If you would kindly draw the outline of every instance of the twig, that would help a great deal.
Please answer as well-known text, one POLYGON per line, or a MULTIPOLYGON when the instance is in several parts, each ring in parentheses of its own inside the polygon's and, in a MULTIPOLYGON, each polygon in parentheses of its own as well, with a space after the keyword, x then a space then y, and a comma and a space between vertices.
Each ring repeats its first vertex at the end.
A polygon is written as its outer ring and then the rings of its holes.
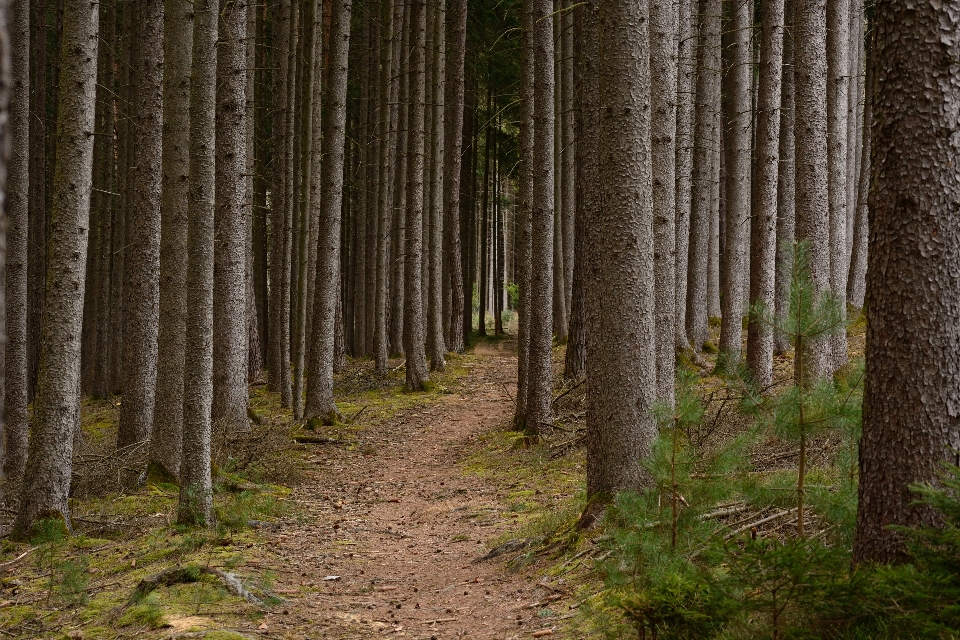
POLYGON ((8 561, 4 563, 0 564, 0 569, 2 569, 18 562, 34 551, 40 548, 40 546, 36 546, 30 549, 29 549, 18 556, 12 560, 8 561))
POLYGON ((727 535, 724 539, 728 540, 745 531, 749 530, 754 527, 760 526, 769 522, 791 514, 797 511, 796 506, 794 508, 782 511, 757 521, 746 524, 727 535))
POLYGON ((556 397, 552 402, 554 404, 571 392, 581 386, 586 382, 586 377, 556 397))

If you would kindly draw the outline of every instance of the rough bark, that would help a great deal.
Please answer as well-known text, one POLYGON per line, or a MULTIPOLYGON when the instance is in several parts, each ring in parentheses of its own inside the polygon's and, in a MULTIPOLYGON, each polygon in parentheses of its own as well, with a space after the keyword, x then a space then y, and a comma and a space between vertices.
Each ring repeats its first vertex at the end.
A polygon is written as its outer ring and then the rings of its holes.
POLYGON ((408 167, 405 237, 404 310, 404 348, 406 355, 406 387, 411 390, 423 390, 429 378, 424 343, 424 321, 422 295, 422 271, 424 193, 425 95, 426 14, 423 0, 412 0, 410 26, 411 32, 409 69, 410 80, 408 124, 408 167))
POLYGON ((676 240, 675 287, 675 347, 677 351, 689 350, 690 344, 686 330, 687 285, 690 238, 690 226, 694 137, 695 80, 697 75, 696 40, 694 25, 697 4, 696 0, 681 0, 678 4, 678 32, 677 121, 675 170, 676 174, 675 199, 676 212, 675 221, 676 240))
POLYGON ((193 37, 193 4, 187 0, 167 0, 164 17, 164 113, 161 198, 160 307, 158 339, 158 368, 156 382, 156 401, 149 456, 151 465, 162 475, 178 477, 181 461, 183 419, 185 340, 187 306, 186 269, 188 215, 190 104, 190 85, 193 37))
POLYGON ((686 311, 686 333, 694 349, 699 350, 708 339, 707 314, 708 275, 712 204, 715 178, 714 167, 715 148, 720 144, 715 113, 720 91, 720 5, 718 0, 699 0, 698 9, 699 32, 693 161, 693 173, 686 311))
MULTIPOLYGON (((797 240, 808 243, 808 265, 815 292, 819 295, 830 289, 830 227, 828 190, 827 127, 826 0, 797 0, 794 7, 795 103, 796 186, 795 215, 795 231, 797 240)), ((812 381, 830 374, 830 344, 825 338, 806 341, 808 349, 804 356, 804 371, 812 381)))
POLYGON ((211 463, 211 402, 213 394, 213 335, 214 271, 215 145, 217 48, 219 11, 216 0, 195 0, 190 109, 187 287, 190 297, 186 318, 183 427, 183 445, 178 512, 178 523, 211 526, 213 522, 211 463))
MULTIPOLYGON (((750 301, 752 308, 760 305, 771 312, 775 307, 777 191, 778 184, 781 93, 781 79, 783 64, 784 0, 769 0, 764 4, 762 15, 757 107, 756 112, 756 136, 750 228, 750 301)), ((756 316, 751 316, 748 327, 747 364, 756 383, 763 389, 772 383, 773 333, 771 325, 756 316)))
POLYGON ((12 143, 7 169, 6 198, 4 205, 7 225, 4 304, 6 308, 6 339, 4 389, 3 440, 0 444, 3 467, 1 477, 17 482, 22 478, 26 462, 29 430, 27 403, 27 272, 29 201, 30 123, 30 45, 29 2, 15 2, 9 15, 9 47, 12 84, 9 99, 9 136, 12 143))
MULTIPOLYGON (((29 5, 11 11, 8 0, 0 0, 0 200, 3 216, 0 216, 0 416, 4 416, 7 332, 5 327, 6 311, 6 262, 7 246, 6 237, 7 213, 9 209, 8 180, 11 161, 12 131, 14 123, 11 102, 13 98, 28 98, 29 92, 28 43, 21 40, 23 36, 29 37, 29 5), (17 70, 15 75, 12 47, 22 44, 27 46, 17 54, 19 58, 16 62, 17 70), (18 37, 18 43, 11 40, 15 31, 18 37)), ((28 114, 29 104, 19 107, 17 133, 21 136, 16 142, 24 148, 29 141, 28 114)), ((20 159, 19 193, 26 195, 29 189, 28 168, 28 155, 20 159)), ((5 442, 4 425, 0 425, 0 466, 5 459, 4 446, 5 442)), ((0 481, 4 480, 4 473, 0 467, 0 481)), ((21 207, 26 218, 26 202, 21 207)))
MULTIPOLYGON (((559 0, 563 10, 559 21, 560 27, 558 56, 562 81, 559 93, 561 137, 561 153, 558 159, 559 164, 558 171, 561 176, 561 198, 563 254, 562 262, 564 290, 564 306, 567 322, 564 328, 564 334, 569 341, 569 327, 573 320, 572 298, 575 258, 576 188, 574 100, 574 18, 572 8, 573 0, 559 0)), ((673 38, 672 30, 668 35, 673 38)))
MULTIPOLYGON (((830 264, 830 282, 833 293, 840 302, 841 312, 845 312, 846 288, 849 259, 847 253, 847 220, 850 207, 847 195, 847 161, 848 105, 851 68, 850 63, 850 0, 831 0, 827 7, 827 53, 828 83, 827 102, 828 180, 830 264)), ((848 360, 846 331, 840 331, 829 338, 830 359, 829 366, 831 371, 842 367, 848 360)))
POLYGON ((137 55, 134 62, 137 81, 133 132, 132 207, 128 232, 128 256, 125 273, 125 310, 123 348, 123 386, 124 400, 121 405, 117 442, 118 449, 148 440, 153 422, 157 368, 157 344, 159 317, 159 283, 161 218, 160 213, 163 110, 163 0, 144 0, 137 3, 137 55))
POLYGON ((650 65, 646 6, 642 3, 600 3, 599 83, 601 203, 590 234, 592 259, 617 264, 618 269, 595 268, 598 310, 590 315, 590 343, 587 352, 587 498, 598 503, 612 498, 617 491, 642 489, 650 480, 640 463, 651 451, 657 430, 652 408, 656 395, 654 292, 649 276, 654 268, 654 255, 650 126, 650 65))
MULTIPOLYGON (((795 143, 794 128, 795 124, 794 41, 792 26, 794 0, 784 0, 784 30, 780 128, 779 143, 779 166, 777 196, 777 230, 775 300, 775 312, 779 322, 786 318, 789 312, 793 251, 793 244, 795 240, 795 143)), ((787 336, 778 333, 775 337, 775 354, 785 354, 791 347, 787 336)))
POLYGON ((42 320, 46 282, 47 246, 47 155, 46 150, 47 136, 48 109, 47 68, 48 31, 47 26, 47 0, 30 0, 31 20, 31 61, 30 175, 28 242, 27 363, 27 389, 28 401, 32 401, 35 391, 40 350, 42 320))
POLYGON ((94 139, 89 133, 94 130, 99 5, 82 0, 63 0, 60 65, 61 73, 72 81, 60 84, 55 176, 52 195, 52 214, 46 301, 38 382, 26 469, 21 493, 20 510, 14 523, 13 538, 29 539, 34 521, 48 517, 60 517, 69 525, 68 497, 71 477, 74 434, 79 418, 80 339, 82 316, 94 139))
POLYGON ((871 126, 873 114, 872 71, 873 63, 869 48, 866 50, 866 76, 864 84, 865 103, 863 109, 862 146, 858 181, 855 220, 853 228, 851 258, 847 286, 847 301, 855 309, 859 310, 863 308, 866 290, 866 280, 869 228, 869 194, 870 186, 872 137, 871 126))
POLYGON ((445 367, 446 341, 443 329, 443 225, 444 218, 443 177, 445 162, 444 135, 445 112, 444 108, 446 55, 446 13, 443 1, 438 1, 434 12, 433 35, 432 93, 433 97, 431 108, 432 112, 430 142, 432 149, 430 156, 429 187, 431 192, 429 214, 429 283, 427 311, 427 341, 431 370, 442 371, 445 367))
POLYGON ((677 18, 673 0, 654 0, 649 3, 649 37, 650 53, 649 70, 651 119, 650 123, 654 252, 654 272, 656 345, 656 400, 671 406, 674 402, 675 359, 674 334, 675 303, 676 229, 675 185, 676 181, 677 85, 677 18))
POLYGON ((247 428, 248 387, 247 382, 248 342, 246 261, 247 257, 247 220, 244 201, 246 191, 247 135, 246 100, 246 0, 222 0, 217 57, 216 124, 216 158, 214 303, 213 312, 216 329, 213 346, 213 385, 212 418, 215 423, 230 430, 247 428))
POLYGON ((958 440, 957 418, 960 399, 960 275, 956 268, 960 255, 960 183, 957 179, 960 133, 960 88, 955 75, 955 62, 960 56, 960 2, 909 5, 885 0, 875 4, 872 172, 870 202, 870 244, 867 274, 867 333, 858 512, 853 558, 855 563, 907 561, 902 534, 889 526, 941 525, 942 517, 933 507, 919 503, 908 487, 915 483, 937 484, 943 462, 955 463, 958 440), (909 372, 913 383, 904 384, 904 372, 909 372))
POLYGON ((411 29, 409 28, 410 6, 409 2, 404 2, 404 25, 398 69, 403 71, 400 75, 398 95, 396 167, 394 189, 393 234, 392 243, 394 254, 391 264, 390 307, 390 345, 393 353, 402 355, 404 351, 403 330, 404 287, 405 218, 407 195, 407 186, 409 98, 409 74, 405 73, 409 60, 409 49, 411 29))
POLYGON ((740 362, 743 336, 742 323, 744 308, 744 270, 749 228, 751 169, 751 130, 752 98, 751 94, 752 56, 750 4, 739 0, 728 0, 730 19, 727 29, 729 41, 727 66, 722 80, 724 135, 725 180, 723 185, 725 206, 723 219, 724 249, 722 253, 720 267, 721 314, 722 318, 719 349, 722 355, 717 366, 733 372, 740 362))
POLYGON ((313 345, 309 370, 305 416, 332 422, 337 414, 333 393, 333 373, 337 354, 335 339, 340 296, 340 240, 344 177, 344 150, 346 134, 346 104, 352 3, 348 0, 333 0, 330 33, 328 80, 323 88, 324 104, 322 115, 323 143, 322 182, 323 198, 314 200, 313 206, 320 207, 319 218, 320 223, 315 295, 315 306, 312 331, 313 345))
POLYGON ((378 200, 377 205, 378 224, 377 228, 374 315, 374 341, 373 348, 376 371, 385 372, 388 365, 389 348, 387 326, 387 299, 389 274, 388 263, 392 216, 392 203, 390 199, 390 150, 395 146, 390 136, 390 105, 392 58, 394 46, 393 8, 391 0, 384 0, 381 4, 381 17, 380 65, 379 126, 378 135, 380 139, 378 162, 380 177, 377 183, 378 200))

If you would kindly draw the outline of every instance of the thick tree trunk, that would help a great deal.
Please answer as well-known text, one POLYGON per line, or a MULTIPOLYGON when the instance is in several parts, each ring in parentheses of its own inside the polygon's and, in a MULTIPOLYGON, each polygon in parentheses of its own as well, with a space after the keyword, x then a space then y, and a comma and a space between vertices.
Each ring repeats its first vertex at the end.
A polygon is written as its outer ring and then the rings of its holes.
POLYGON ((698 11, 699 36, 695 123, 693 157, 693 173, 686 311, 686 331, 693 348, 699 351, 709 337, 707 323, 708 301, 708 277, 712 206, 715 183, 714 159, 719 142, 716 114, 716 107, 720 93, 720 5, 718 0, 699 0, 698 11))
POLYGON ((222 0, 217 57, 216 100, 216 229, 213 312, 216 328, 213 347, 213 384, 212 417, 214 422, 231 431, 248 427, 247 411, 248 399, 247 375, 248 345, 246 254, 247 228, 244 201, 246 190, 247 135, 246 100, 246 0, 222 0))
POLYGON ((954 35, 960 30, 960 2, 911 5, 885 1, 876 3, 874 32, 872 182, 870 200, 870 246, 867 274, 867 330, 863 430, 860 446, 860 480, 854 563, 907 561, 902 535, 889 526, 940 525, 943 516, 931 506, 918 503, 910 485, 937 482, 944 462, 955 463, 958 447, 957 412, 960 384, 960 275, 955 267, 960 259, 960 191, 956 179, 960 132, 960 86, 956 82, 952 67, 960 55, 960 44, 954 35), (909 372, 914 384, 904 384, 904 372, 909 372))
POLYGON ((64 0, 60 65, 61 73, 72 81, 60 85, 56 165, 52 204, 52 220, 49 250, 50 268, 45 298, 46 302, 37 394, 34 401, 34 420, 21 495, 20 509, 14 524, 13 537, 20 539, 29 539, 34 522, 39 518, 60 517, 69 525, 68 499, 71 476, 74 435, 79 419, 80 345, 94 139, 89 133, 94 130, 99 5, 82 0, 64 0))
POLYGON ((121 448, 148 440, 153 423, 157 366, 157 344, 159 317, 159 283, 161 218, 160 214, 163 111, 163 0, 144 0, 137 3, 137 54, 134 63, 137 82, 135 124, 132 128, 133 162, 131 190, 132 204, 127 248, 129 252, 125 273, 125 308, 123 350, 123 388, 124 400, 121 405, 117 444, 121 448))
POLYGON ((460 267, 462 256, 460 216, 461 176, 463 161, 463 137, 465 86, 464 71, 467 15, 468 5, 467 0, 453 0, 449 14, 448 35, 449 48, 446 57, 444 108, 444 127, 445 169, 443 178, 444 276, 444 323, 447 346, 450 351, 462 353, 464 349, 464 337, 461 319, 464 307, 464 284, 460 267))
POLYGON ((330 34, 328 80, 323 88, 324 104, 322 115, 323 142, 322 183, 323 198, 314 201, 313 206, 321 208, 319 216, 320 223, 315 306, 312 331, 313 345, 309 370, 305 416, 332 422, 337 414, 333 393, 333 375, 337 353, 335 339, 339 313, 340 287, 340 241, 344 175, 344 150, 346 134, 346 105, 350 36, 350 22, 352 7, 350 0, 333 0, 330 34))
MULTIPOLYGON (((847 223, 850 207, 847 194, 847 161, 848 105, 851 69, 850 64, 850 0, 831 0, 827 7, 827 53, 828 75, 827 113, 828 168, 829 172, 828 191, 830 222, 829 232, 830 252, 830 277, 831 289, 840 302, 841 311, 845 313, 846 288, 849 259, 847 252, 847 223)), ((848 360, 846 331, 840 331, 829 338, 831 354, 829 365, 830 370, 835 370, 843 366, 848 360)))
POLYGON ((7 221, 6 238, 5 290, 4 296, 6 332, 4 391, 3 440, 0 444, 3 452, 1 477, 10 482, 18 482, 22 479, 26 462, 29 430, 27 392, 27 274, 29 203, 30 123, 30 45, 29 2, 19 1, 13 4, 9 17, 9 47, 12 82, 9 104, 9 139, 12 144, 7 170, 6 200, 4 206, 7 221))
POLYGON ((431 370, 441 371, 445 369, 446 340, 443 328, 443 223, 444 219, 443 176, 445 165, 444 133, 445 113, 444 109, 446 54, 445 46, 446 36, 446 13, 443 1, 437 1, 433 22, 432 111, 430 143, 432 150, 430 156, 429 187, 431 192, 429 214, 429 298, 427 306, 427 341, 431 370))
POLYGON ((719 347, 721 355, 717 366, 732 373, 740 363, 743 337, 742 320, 744 313, 744 268, 746 262, 749 225, 751 172, 751 129, 752 99, 751 94, 752 56, 750 4, 739 0, 728 0, 730 19, 727 29, 729 41, 727 66, 723 79, 723 99, 725 180, 723 185, 725 196, 725 206, 723 219, 724 249, 721 256, 721 270, 720 281, 722 322, 719 347))
MULTIPOLYGON (((827 127, 826 0, 797 0, 794 9, 796 189, 796 236, 798 241, 808 243, 808 266, 815 291, 818 295, 830 290, 830 227, 828 190, 827 127)), ((822 378, 831 372, 830 343, 826 338, 806 341, 808 349, 804 356, 804 371, 810 381, 822 378)))
POLYGON ((178 477, 180 469, 183 425, 185 346, 187 303, 187 276, 188 210, 189 195, 190 103, 193 32, 193 4, 188 0, 167 0, 164 18, 164 118, 162 162, 161 233, 161 267, 156 402, 150 449, 150 464, 162 476, 178 477))
POLYGON ((422 293, 423 215, 425 119, 425 68, 426 14, 423 0, 412 0, 410 26, 411 32, 409 72, 410 78, 408 132, 408 177, 407 182, 405 268, 404 287, 405 291, 404 310, 404 348, 406 355, 406 385, 408 389, 419 391, 424 389, 429 376, 424 345, 424 323, 422 293))
POLYGON ((654 0, 649 3, 650 85, 650 103, 651 113, 650 130, 651 146, 654 252, 655 323, 656 331, 656 400, 671 406, 674 402, 675 350, 674 339, 676 240, 676 170, 677 98, 675 90, 677 83, 677 18, 673 0, 654 0))
POLYGON ((183 427, 183 448, 178 516, 178 523, 211 526, 213 522, 211 463, 211 404, 213 393, 213 325, 214 286, 215 130, 217 111, 216 91, 218 26, 219 10, 215 0, 194 0, 194 25, 190 109, 187 289, 191 294, 186 319, 183 427))
MULTIPOLYGON (((784 0, 767 0, 762 14, 758 92, 756 116, 756 138, 750 228, 750 306, 762 305, 766 311, 774 311, 775 305, 777 188, 778 184, 781 93, 781 77, 783 65, 784 0)), ((755 382, 763 389, 772 384, 773 333, 772 326, 756 316, 750 318, 748 328, 747 361, 755 382)))
POLYGON ((675 171, 675 204, 676 208, 675 225, 676 236, 675 245, 676 254, 675 273, 675 347, 677 351, 684 351, 690 348, 690 342, 687 336, 686 323, 688 268, 689 261, 693 150, 695 143, 693 138, 695 95, 695 80, 697 76, 696 35, 693 27, 696 19, 697 0, 681 0, 678 4, 678 33, 677 120, 675 171))
POLYGON ((595 268, 599 309, 590 315, 590 341, 587 353, 587 492, 589 500, 601 503, 612 498, 617 491, 642 489, 650 481, 639 462, 651 452, 657 430, 653 410, 656 392, 654 288, 649 276, 654 268, 653 210, 652 203, 649 40, 647 29, 636 28, 648 19, 644 3, 600 3, 599 96, 601 203, 590 234, 592 259, 617 264, 618 269, 595 268))
MULTIPOLYGON (((784 0, 784 27, 780 131, 779 140, 779 166, 777 196, 777 240, 776 253, 775 312, 779 323, 783 322, 789 314, 791 280, 793 269, 793 244, 795 240, 795 128, 794 37, 792 30, 793 8, 794 0, 784 0)), ((775 354, 785 354, 791 347, 787 336, 779 333, 775 336, 775 354)))

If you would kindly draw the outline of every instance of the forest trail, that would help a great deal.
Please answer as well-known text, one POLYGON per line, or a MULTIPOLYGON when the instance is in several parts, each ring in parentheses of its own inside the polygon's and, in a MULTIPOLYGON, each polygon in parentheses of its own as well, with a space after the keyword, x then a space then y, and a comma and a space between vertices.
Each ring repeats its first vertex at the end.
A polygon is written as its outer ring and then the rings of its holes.
POLYGON ((363 444, 354 451, 318 446, 311 457, 317 468, 292 494, 300 520, 267 535, 269 542, 259 562, 277 574, 275 591, 290 602, 275 609, 250 630, 261 637, 298 638, 392 638, 441 639, 465 637, 506 639, 550 635, 537 618, 537 608, 527 606, 554 593, 536 584, 532 575, 508 570, 501 557, 477 563, 487 551, 486 543, 515 524, 497 488, 476 474, 464 474, 461 463, 476 445, 477 436, 504 427, 512 416, 516 365, 515 342, 497 342, 478 345, 477 359, 459 391, 437 402, 408 409, 362 433, 363 444))

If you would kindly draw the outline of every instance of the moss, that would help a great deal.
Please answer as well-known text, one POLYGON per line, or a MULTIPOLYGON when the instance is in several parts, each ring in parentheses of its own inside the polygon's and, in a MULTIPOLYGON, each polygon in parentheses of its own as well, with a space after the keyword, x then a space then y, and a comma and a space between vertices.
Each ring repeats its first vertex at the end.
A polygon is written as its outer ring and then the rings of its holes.
POLYGON ((711 354, 717 354, 719 351, 717 347, 712 340, 705 340, 702 346, 702 350, 706 353, 711 354))
POLYGON ((163 612, 156 597, 151 594, 144 598, 137 604, 130 607, 117 619, 117 627, 125 627, 137 625, 153 629, 158 629, 164 626, 165 622, 163 612))

